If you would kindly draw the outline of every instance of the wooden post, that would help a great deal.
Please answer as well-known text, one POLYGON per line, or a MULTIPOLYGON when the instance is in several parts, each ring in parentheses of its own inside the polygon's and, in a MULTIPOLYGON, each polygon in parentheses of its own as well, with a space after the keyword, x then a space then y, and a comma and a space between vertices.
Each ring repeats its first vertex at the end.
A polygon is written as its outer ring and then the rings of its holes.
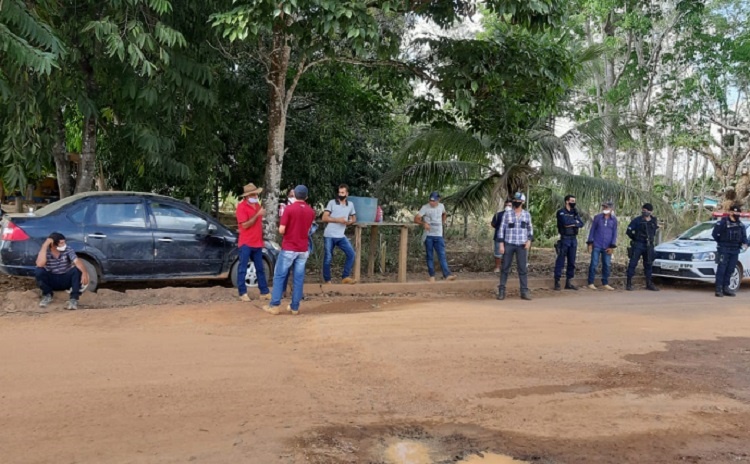
POLYGON ((373 224, 370 228, 370 242, 369 246, 368 267, 368 277, 372 278, 374 276, 376 253, 376 249, 378 233, 378 226, 373 224))
POLYGON ((398 282, 406 282, 407 263, 408 253, 408 227, 402 225, 400 232, 399 256, 398 265, 398 282))
POLYGON ((359 283, 361 276, 361 243, 362 227, 356 224, 355 229, 355 253, 354 276, 354 280, 359 283))

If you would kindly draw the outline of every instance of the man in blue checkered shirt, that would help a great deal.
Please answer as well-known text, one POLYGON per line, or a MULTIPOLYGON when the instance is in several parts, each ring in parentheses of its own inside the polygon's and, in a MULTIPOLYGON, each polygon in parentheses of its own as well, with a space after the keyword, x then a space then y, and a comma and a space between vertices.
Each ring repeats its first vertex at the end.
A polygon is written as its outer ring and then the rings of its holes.
POLYGON ((531 300, 530 292, 528 286, 527 268, 528 254, 533 238, 533 229, 530 213, 522 208, 527 198, 524 194, 517 192, 512 199, 513 210, 505 214, 497 236, 500 241, 500 252, 504 257, 497 298, 499 300, 505 300, 507 279, 510 272, 514 255, 515 255, 520 284, 521 299, 531 300))

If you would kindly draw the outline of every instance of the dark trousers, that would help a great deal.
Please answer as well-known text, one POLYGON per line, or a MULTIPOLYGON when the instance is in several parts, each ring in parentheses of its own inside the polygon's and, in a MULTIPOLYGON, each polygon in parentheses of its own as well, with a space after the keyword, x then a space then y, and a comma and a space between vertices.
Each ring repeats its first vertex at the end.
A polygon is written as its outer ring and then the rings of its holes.
POLYGON ((653 247, 641 242, 634 242, 632 246, 632 253, 627 270, 627 278, 631 279, 635 275, 635 271, 639 261, 642 256, 643 262, 644 272, 647 280, 651 281, 652 277, 653 247))
POLYGON ((528 279, 527 274, 528 252, 523 245, 517 245, 505 243, 505 252, 503 258, 503 265, 500 280, 500 288, 505 288, 509 274, 510 274, 514 256, 515 255, 520 284, 520 289, 522 293, 528 293, 528 279))
POLYGON ((562 237, 560 243, 560 252, 556 260, 554 275, 555 281, 560 280, 565 262, 567 260, 566 278, 570 279, 574 278, 577 247, 577 237, 562 237))
POLYGON ((716 273, 715 285, 717 290, 727 287, 729 287, 732 274, 736 268, 739 256, 737 252, 720 252, 718 254, 718 263, 716 273))
POLYGON ((55 290, 61 291, 63 290, 72 289, 70 295, 70 299, 79 300, 82 274, 78 268, 74 266, 70 270, 63 274, 55 274, 48 271, 44 268, 37 267, 35 273, 36 280, 39 287, 42 291, 43 295, 53 295, 55 290))

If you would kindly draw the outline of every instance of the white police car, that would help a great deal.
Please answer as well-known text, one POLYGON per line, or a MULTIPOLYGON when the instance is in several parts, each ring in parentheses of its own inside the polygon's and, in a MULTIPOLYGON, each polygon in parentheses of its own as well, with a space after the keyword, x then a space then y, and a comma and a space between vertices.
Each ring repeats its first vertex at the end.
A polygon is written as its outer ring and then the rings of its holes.
MULTIPOLYGON (((693 280, 714 283, 715 279, 716 263, 715 264, 717 245, 711 235, 714 226, 723 214, 715 212, 712 220, 697 225, 689 229, 674 240, 660 244, 655 247, 655 258, 653 264, 653 275, 660 277, 693 280)), ((750 251, 741 251, 738 263, 730 279, 730 289, 735 291, 740 287, 741 278, 750 277, 750 251)), ((740 215, 744 219, 750 217, 745 212, 740 215)), ((746 228, 750 227, 744 221, 746 228)))

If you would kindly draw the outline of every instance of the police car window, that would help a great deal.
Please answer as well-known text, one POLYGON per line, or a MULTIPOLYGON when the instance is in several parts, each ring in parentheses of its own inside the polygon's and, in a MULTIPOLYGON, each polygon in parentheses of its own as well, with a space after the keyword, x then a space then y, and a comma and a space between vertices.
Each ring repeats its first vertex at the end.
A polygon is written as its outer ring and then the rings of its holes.
POLYGON ((190 212, 172 205, 160 203, 152 202, 151 206, 157 229, 183 230, 184 231, 198 232, 205 231, 209 225, 206 220, 190 212))
POLYGON ((685 240, 708 241, 713 241, 712 233, 714 225, 713 221, 706 223, 698 224, 682 234, 679 238, 685 240))
POLYGON ((97 204, 93 220, 95 224, 101 225, 125 227, 142 228, 146 228, 145 212, 142 203, 111 203, 101 203, 97 204))

